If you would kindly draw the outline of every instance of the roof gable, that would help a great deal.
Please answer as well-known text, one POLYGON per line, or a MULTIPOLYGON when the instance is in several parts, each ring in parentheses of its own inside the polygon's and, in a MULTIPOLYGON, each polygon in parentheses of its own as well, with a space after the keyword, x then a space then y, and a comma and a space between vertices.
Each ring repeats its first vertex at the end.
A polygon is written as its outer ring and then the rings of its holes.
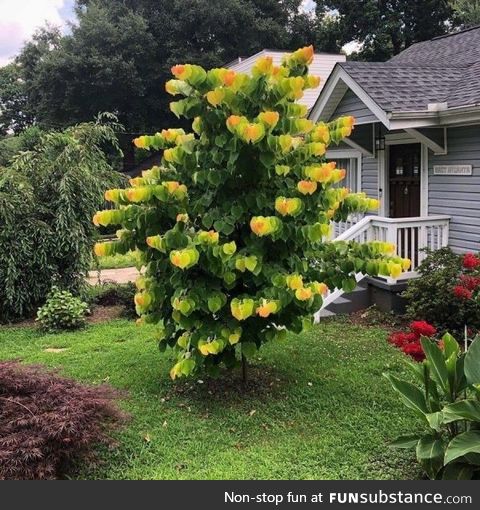
POLYGON ((443 115, 432 110, 444 110, 455 113, 459 109, 476 108, 480 110, 480 27, 415 44, 387 62, 343 62, 336 66, 313 109, 312 118, 329 119, 348 86, 386 126, 390 123, 388 119, 392 117, 419 115, 428 116, 443 115), (443 104, 443 107, 431 108, 434 103, 443 104))

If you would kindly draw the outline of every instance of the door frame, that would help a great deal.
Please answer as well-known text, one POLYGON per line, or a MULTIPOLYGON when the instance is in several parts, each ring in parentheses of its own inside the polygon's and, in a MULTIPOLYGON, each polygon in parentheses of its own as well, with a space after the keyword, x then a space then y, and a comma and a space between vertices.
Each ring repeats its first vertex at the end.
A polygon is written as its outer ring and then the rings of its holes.
POLYGON ((385 139, 385 150, 377 152, 378 159, 379 179, 379 197, 381 201, 380 214, 385 217, 390 217, 390 212, 389 203, 390 197, 389 168, 389 149, 392 145, 415 144, 419 143, 421 147, 420 176, 420 217, 428 217, 428 159, 428 147, 424 144, 413 138, 407 133, 399 133, 397 134, 386 134, 385 139))

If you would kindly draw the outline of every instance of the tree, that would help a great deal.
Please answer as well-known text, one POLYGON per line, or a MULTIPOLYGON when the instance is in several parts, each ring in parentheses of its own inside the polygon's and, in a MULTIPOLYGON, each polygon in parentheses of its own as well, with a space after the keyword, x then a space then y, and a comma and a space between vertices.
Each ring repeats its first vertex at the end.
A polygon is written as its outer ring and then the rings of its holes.
POLYGON ((27 98, 25 88, 25 83, 22 79, 19 67, 13 63, 0 68, 0 137, 12 133, 17 134, 33 123, 33 118, 27 106, 27 98))
POLYGON ((155 323, 161 348, 172 347, 177 359, 171 371, 172 378, 189 374, 203 367, 215 374, 222 362, 229 368, 251 357, 264 342, 283 338, 288 330, 298 333, 310 324, 328 289, 343 288, 348 291, 356 287, 355 272, 398 275, 409 266, 409 261, 389 256, 394 247, 386 243, 359 244, 344 242, 327 242, 331 220, 345 219, 349 213, 378 207, 378 201, 337 186, 346 172, 322 160, 329 142, 338 143, 352 131, 353 117, 344 117, 328 124, 316 124, 306 118, 307 108, 295 102, 303 95, 304 89, 318 87, 319 79, 308 74, 308 64, 314 59, 311 45, 291 54, 280 67, 274 67, 270 57, 259 58, 250 76, 221 68, 208 71, 197 65, 178 65, 171 68, 176 79, 167 82, 166 91, 184 98, 169 105, 173 113, 192 122, 192 133, 187 133, 182 129, 168 129, 151 136, 141 136, 134 141, 138 147, 163 150, 163 165, 144 172, 143 176, 131 180, 132 188, 107 190, 105 198, 116 204, 116 208, 98 212, 93 219, 97 225, 121 225, 117 241, 96 244, 95 251, 98 256, 120 253, 138 247, 147 271, 137 282, 136 306, 142 322, 155 323))
POLYGON ((312 42, 299 40, 298 33, 304 33, 300 27, 307 20, 298 14, 300 0, 290 0, 282 2, 275 0, 173 0, 169 3, 152 0, 80 0, 77 7, 78 25, 73 27, 71 34, 59 39, 53 34, 47 47, 48 30, 38 35, 25 48, 18 58, 23 67, 27 84, 29 103, 34 109, 38 121, 42 126, 55 128, 89 120, 100 111, 113 111, 130 132, 154 132, 172 121, 162 90, 170 68, 175 63, 188 61, 209 67, 217 67, 240 56, 250 55, 264 48, 293 48, 292 44, 312 42))
POLYGON ((454 11, 460 22, 464 27, 468 27, 473 26, 480 24, 480 0, 452 0, 452 6, 454 11))
POLYGON ((91 264, 91 250, 96 233, 90 222, 91 215, 103 202, 103 189, 111 184, 122 182, 118 174, 112 171, 104 151, 105 143, 117 147, 114 131, 119 127, 114 123, 105 123, 100 119, 94 123, 80 124, 64 131, 43 134, 34 149, 17 156, 11 167, 4 169, 0 174, 0 290, 0 321, 16 319, 29 315, 42 303, 53 284, 77 293, 83 286, 85 275, 91 264))
POLYGON ((154 63, 148 55, 149 48, 154 44, 153 37, 148 33, 146 24, 143 18, 126 9, 107 10, 93 3, 86 11, 79 10, 79 26, 72 29, 72 34, 59 39, 45 47, 44 40, 49 34, 42 32, 40 41, 36 38, 24 48, 19 58, 25 73, 30 102, 36 104, 36 114, 39 124, 47 128, 56 128, 87 121, 96 116, 99 111, 112 111, 124 122, 134 129, 145 128, 144 118, 154 124, 154 115, 160 113, 153 106, 148 94, 155 83, 159 86, 156 76, 160 73, 160 65, 154 63), (42 54, 41 60, 35 57, 42 54))
POLYGON ((4 167, 12 165, 14 159, 20 152, 32 150, 39 142, 43 132, 39 127, 34 125, 26 128, 26 129, 17 135, 10 135, 0 140, 0 167, 4 166, 4 167))
POLYGON ((452 8, 447 0, 360 0, 356 2, 354 9, 350 0, 318 0, 316 9, 318 16, 323 16, 330 11, 335 11, 339 19, 343 44, 354 41, 360 44, 361 48, 356 57, 363 60, 375 60, 384 61, 397 54, 414 43, 447 33, 454 22, 452 8))

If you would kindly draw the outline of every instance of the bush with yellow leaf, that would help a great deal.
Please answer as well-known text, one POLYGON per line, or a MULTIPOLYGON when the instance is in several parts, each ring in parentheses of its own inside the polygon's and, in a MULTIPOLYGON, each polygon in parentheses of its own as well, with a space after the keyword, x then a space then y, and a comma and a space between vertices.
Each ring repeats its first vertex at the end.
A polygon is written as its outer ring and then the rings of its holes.
POLYGON ((176 359, 171 371, 172 379, 204 368, 210 373, 216 373, 220 366, 235 367, 241 359, 251 358, 264 342, 285 339, 287 331, 300 332, 309 325, 329 289, 355 287, 355 272, 373 275, 401 271, 407 263, 392 256, 392 247, 384 243, 362 244, 329 241, 332 220, 345 219, 350 213, 378 208, 378 202, 340 186, 346 172, 323 159, 328 146, 350 135, 354 125, 353 117, 343 117, 329 123, 315 123, 306 118, 307 108, 297 102, 306 88, 319 86, 319 79, 308 74, 308 66, 313 57, 313 49, 309 46, 284 57, 282 65, 276 67, 268 56, 259 59, 249 76, 226 69, 205 70, 195 65, 178 65, 171 68, 174 78, 166 84, 167 93, 183 98, 171 103, 171 112, 192 122, 192 132, 172 128, 134 139, 137 147, 163 151, 162 165, 143 172, 142 176, 131 180, 131 189, 107 191, 106 198, 115 204, 114 208, 96 214, 95 223, 121 225, 117 241, 96 246, 96 254, 113 254, 136 248, 141 252, 146 271, 137 283, 138 291, 135 301, 140 323, 155 323, 161 348, 173 347, 176 359))

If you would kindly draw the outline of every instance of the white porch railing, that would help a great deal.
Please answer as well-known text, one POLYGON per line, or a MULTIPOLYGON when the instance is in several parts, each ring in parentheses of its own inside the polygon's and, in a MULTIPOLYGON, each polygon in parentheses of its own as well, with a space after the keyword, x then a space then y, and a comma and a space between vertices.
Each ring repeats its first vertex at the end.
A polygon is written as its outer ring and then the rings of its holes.
MULTIPOLYGON (((409 272, 403 273, 401 279, 407 279, 416 276, 416 270, 425 257, 424 248, 435 250, 448 245, 450 216, 437 216, 402 218, 390 218, 375 216, 366 216, 356 221, 357 217, 352 217, 346 222, 341 222, 334 224, 334 236, 333 241, 353 241, 361 243, 376 241, 390 242, 396 245, 396 254, 404 258, 409 258, 412 264, 409 272)), ((322 308, 327 306, 343 294, 343 289, 334 289, 325 297, 322 308)), ((364 275, 360 273, 356 275, 357 282, 363 279, 364 275)), ((385 276, 384 278, 390 283, 395 283, 395 279, 385 276)), ((318 312, 315 316, 318 321, 318 312)))
POLYGON ((409 258, 412 263, 409 273, 405 273, 401 278, 408 278, 414 273, 425 257, 423 250, 427 248, 434 250, 447 246, 449 234, 449 216, 412 217, 404 218, 390 218, 374 216, 366 216, 352 227, 338 236, 333 240, 350 240, 358 242, 380 241, 393 243, 396 247, 396 254, 404 258, 409 258))

